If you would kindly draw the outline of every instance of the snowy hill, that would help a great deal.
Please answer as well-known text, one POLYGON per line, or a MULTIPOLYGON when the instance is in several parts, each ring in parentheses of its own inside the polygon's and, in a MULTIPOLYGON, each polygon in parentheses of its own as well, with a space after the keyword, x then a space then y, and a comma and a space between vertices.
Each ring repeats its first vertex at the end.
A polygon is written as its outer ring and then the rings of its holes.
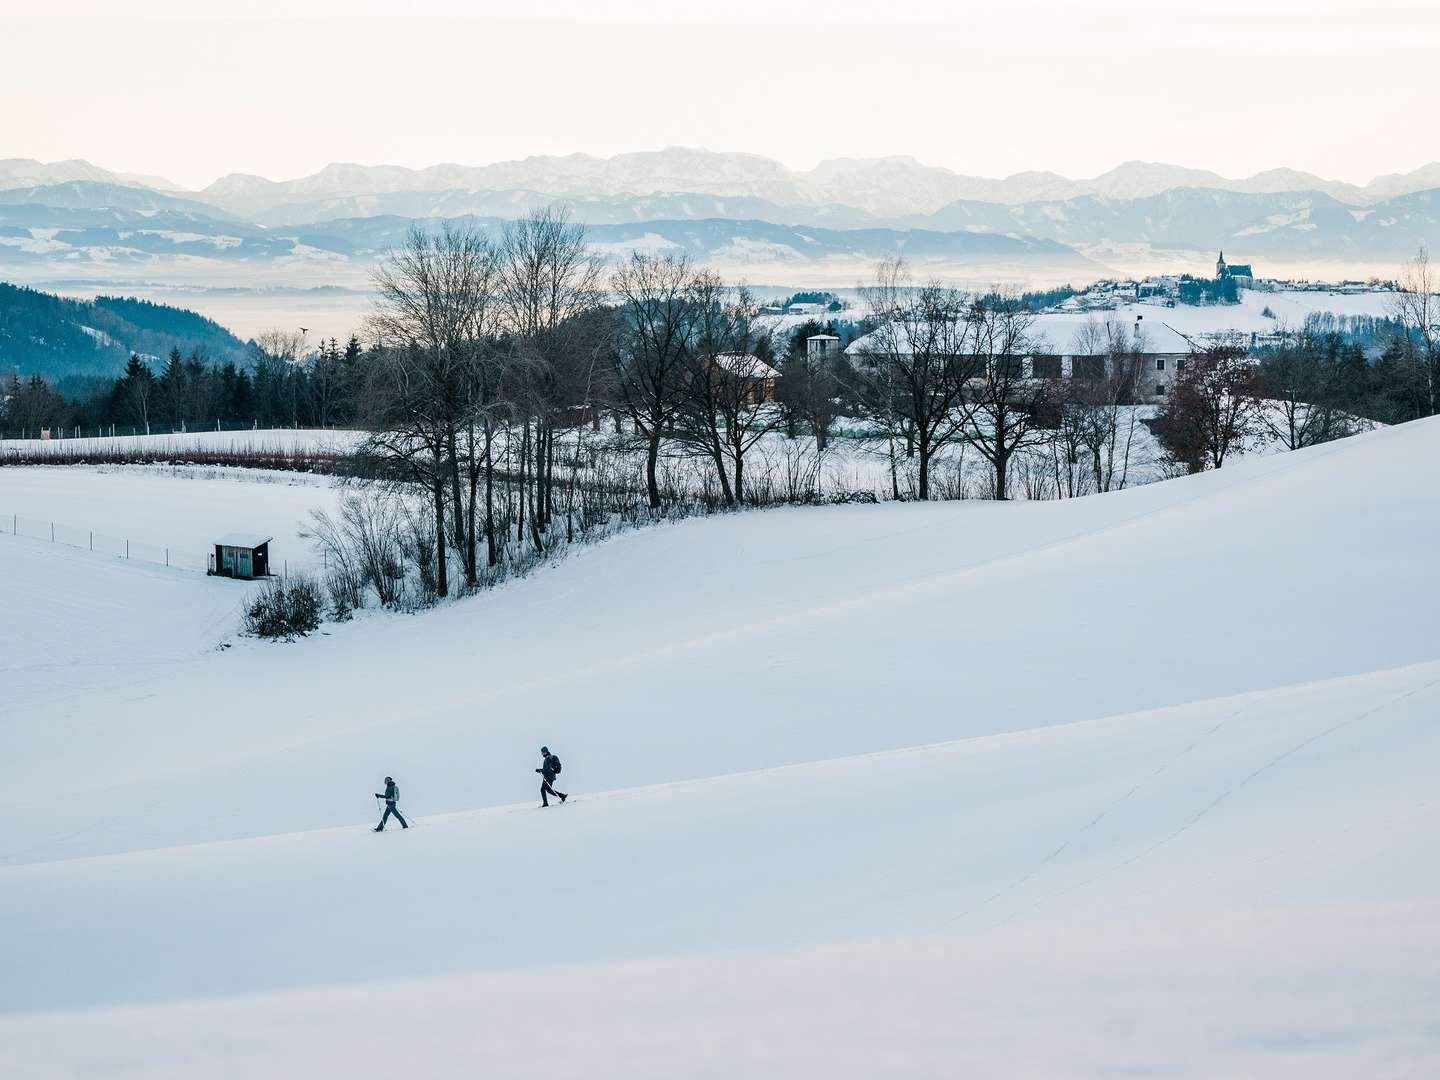
POLYGON ((297 645, 214 644, 211 596, 244 587, 196 578, 155 598, 142 622, 127 615, 149 586, 96 556, 0 535, 0 603, 50 627, 34 638, 12 621, 2 646, 10 826, 0 844, 0 952, 23 978, 0 982, 0 1040, 24 1076, 263 1076, 388 1071, 520 1075, 539 1053, 560 1070, 599 1076, 1091 1076, 1164 1071, 1187 1076, 1426 1076, 1440 1064, 1440 1041, 1427 1008, 1440 955, 1440 870, 1428 852, 1440 742, 1440 569, 1432 555, 1440 514, 1429 477, 1440 439, 1434 419, 1114 495, 1046 504, 962 503, 769 511, 661 527, 621 537, 527 580, 423 616, 366 618, 297 645), (370 793, 387 772, 400 780, 413 831, 369 834, 370 793), (542 741, 563 755, 570 806, 535 810, 533 760, 542 741), (90 668, 86 660, 133 634, 145 639, 135 665, 90 668))
POLYGON ((45 163, 32 159, 0 159, 0 190, 83 181, 104 184, 114 183, 163 191, 182 191, 179 186, 161 177, 112 172, 82 160, 70 160, 45 163))
POLYGON ((52 379, 76 373, 112 377, 120 373, 132 352, 150 356, 165 355, 171 348, 202 349, 212 358, 242 363, 249 359, 245 346, 234 334, 210 319, 187 309, 120 296, 98 296, 91 300, 77 300, 0 282, 0 370, 24 374, 41 373, 52 379))

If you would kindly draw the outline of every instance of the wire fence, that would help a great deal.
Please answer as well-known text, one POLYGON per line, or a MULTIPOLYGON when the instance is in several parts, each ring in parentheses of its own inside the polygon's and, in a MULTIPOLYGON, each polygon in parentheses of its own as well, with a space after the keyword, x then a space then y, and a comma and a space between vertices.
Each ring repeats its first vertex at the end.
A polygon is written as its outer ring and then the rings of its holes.
POLYGON ((57 522, 0 512, 0 532, 50 542, 119 558, 167 566, 176 569, 205 573, 209 571, 209 553, 188 548, 177 548, 145 542, 57 522))

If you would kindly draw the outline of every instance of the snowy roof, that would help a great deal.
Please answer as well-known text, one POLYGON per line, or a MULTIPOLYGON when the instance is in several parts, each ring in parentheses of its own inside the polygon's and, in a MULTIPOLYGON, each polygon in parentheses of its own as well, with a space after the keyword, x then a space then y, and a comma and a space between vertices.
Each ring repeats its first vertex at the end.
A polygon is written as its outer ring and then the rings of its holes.
POLYGON ((724 371, 750 378, 779 378, 781 373, 752 354, 746 353, 722 353, 714 356, 714 363, 724 371))
POLYGON ((253 549, 258 548, 270 542, 273 538, 264 534, 236 532, 224 535, 213 542, 217 546, 223 546, 253 549))
MULTIPOLYGON (((1031 331, 1032 337, 1050 351, 1065 355, 1084 353, 1094 351, 1081 343, 1082 336, 1088 336, 1088 327, 1094 323, 1103 330, 1107 323, 1114 323, 1129 335, 1138 326, 1134 317, 1123 314, 1108 319, 1101 315, 1065 313, 1042 314, 1035 318, 1031 331)), ((1159 354, 1184 354, 1193 351, 1190 340, 1164 322, 1147 318, 1138 323, 1144 342, 1144 352, 1159 354)))
MULTIPOLYGON (((1087 353, 1092 350, 1081 343, 1082 333, 1090 324, 1098 325, 1103 330, 1107 322, 1112 322, 1123 328, 1128 336, 1137 325, 1133 316, 1107 319, 1088 313, 1054 313, 1035 316, 1030 330, 1031 352, 1070 355, 1087 353)), ((1187 354, 1193 351, 1190 340, 1162 321, 1147 319, 1139 323, 1144 337, 1144 352, 1152 354, 1187 354)), ((854 340, 846 351, 852 356, 886 349, 886 338, 877 331, 854 340)), ((899 327, 896 334, 902 350, 909 350, 903 327, 899 327)))
POLYGON ((806 338, 807 341, 812 340, 839 340, 838 336, 831 334, 822 333, 813 335, 806 338))

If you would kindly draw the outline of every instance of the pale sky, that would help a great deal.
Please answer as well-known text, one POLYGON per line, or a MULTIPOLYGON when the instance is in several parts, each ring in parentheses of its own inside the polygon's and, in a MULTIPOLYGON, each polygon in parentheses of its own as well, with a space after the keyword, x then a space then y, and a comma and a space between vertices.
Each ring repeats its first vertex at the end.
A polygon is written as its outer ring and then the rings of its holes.
POLYGON ((714 0, 541 0, 498 4, 474 0, 47 0, 0 0, 0 157, 83 158, 113 170, 161 174, 193 188, 233 171, 287 180, 337 160, 420 167, 441 162, 470 164, 579 151, 600 155, 678 145, 763 154, 802 169, 828 157, 903 154, 972 175, 997 176, 1032 168, 1088 178, 1129 159, 1171 162, 1241 176, 1283 165, 1357 183, 1439 159, 1440 0, 948 0, 714 0))

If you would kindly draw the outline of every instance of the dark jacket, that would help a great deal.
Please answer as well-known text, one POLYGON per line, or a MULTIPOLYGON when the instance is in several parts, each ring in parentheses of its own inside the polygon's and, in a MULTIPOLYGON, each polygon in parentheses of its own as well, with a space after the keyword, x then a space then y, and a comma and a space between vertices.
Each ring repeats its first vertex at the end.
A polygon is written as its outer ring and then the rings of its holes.
POLYGON ((386 783, 383 797, 387 803, 395 803, 398 799, 398 785, 392 780, 386 783))
POLYGON ((542 768, 535 770, 541 774, 544 780, 548 783, 553 783, 557 776, 557 772, 554 765, 556 759, 554 754, 546 754, 543 760, 542 768))

